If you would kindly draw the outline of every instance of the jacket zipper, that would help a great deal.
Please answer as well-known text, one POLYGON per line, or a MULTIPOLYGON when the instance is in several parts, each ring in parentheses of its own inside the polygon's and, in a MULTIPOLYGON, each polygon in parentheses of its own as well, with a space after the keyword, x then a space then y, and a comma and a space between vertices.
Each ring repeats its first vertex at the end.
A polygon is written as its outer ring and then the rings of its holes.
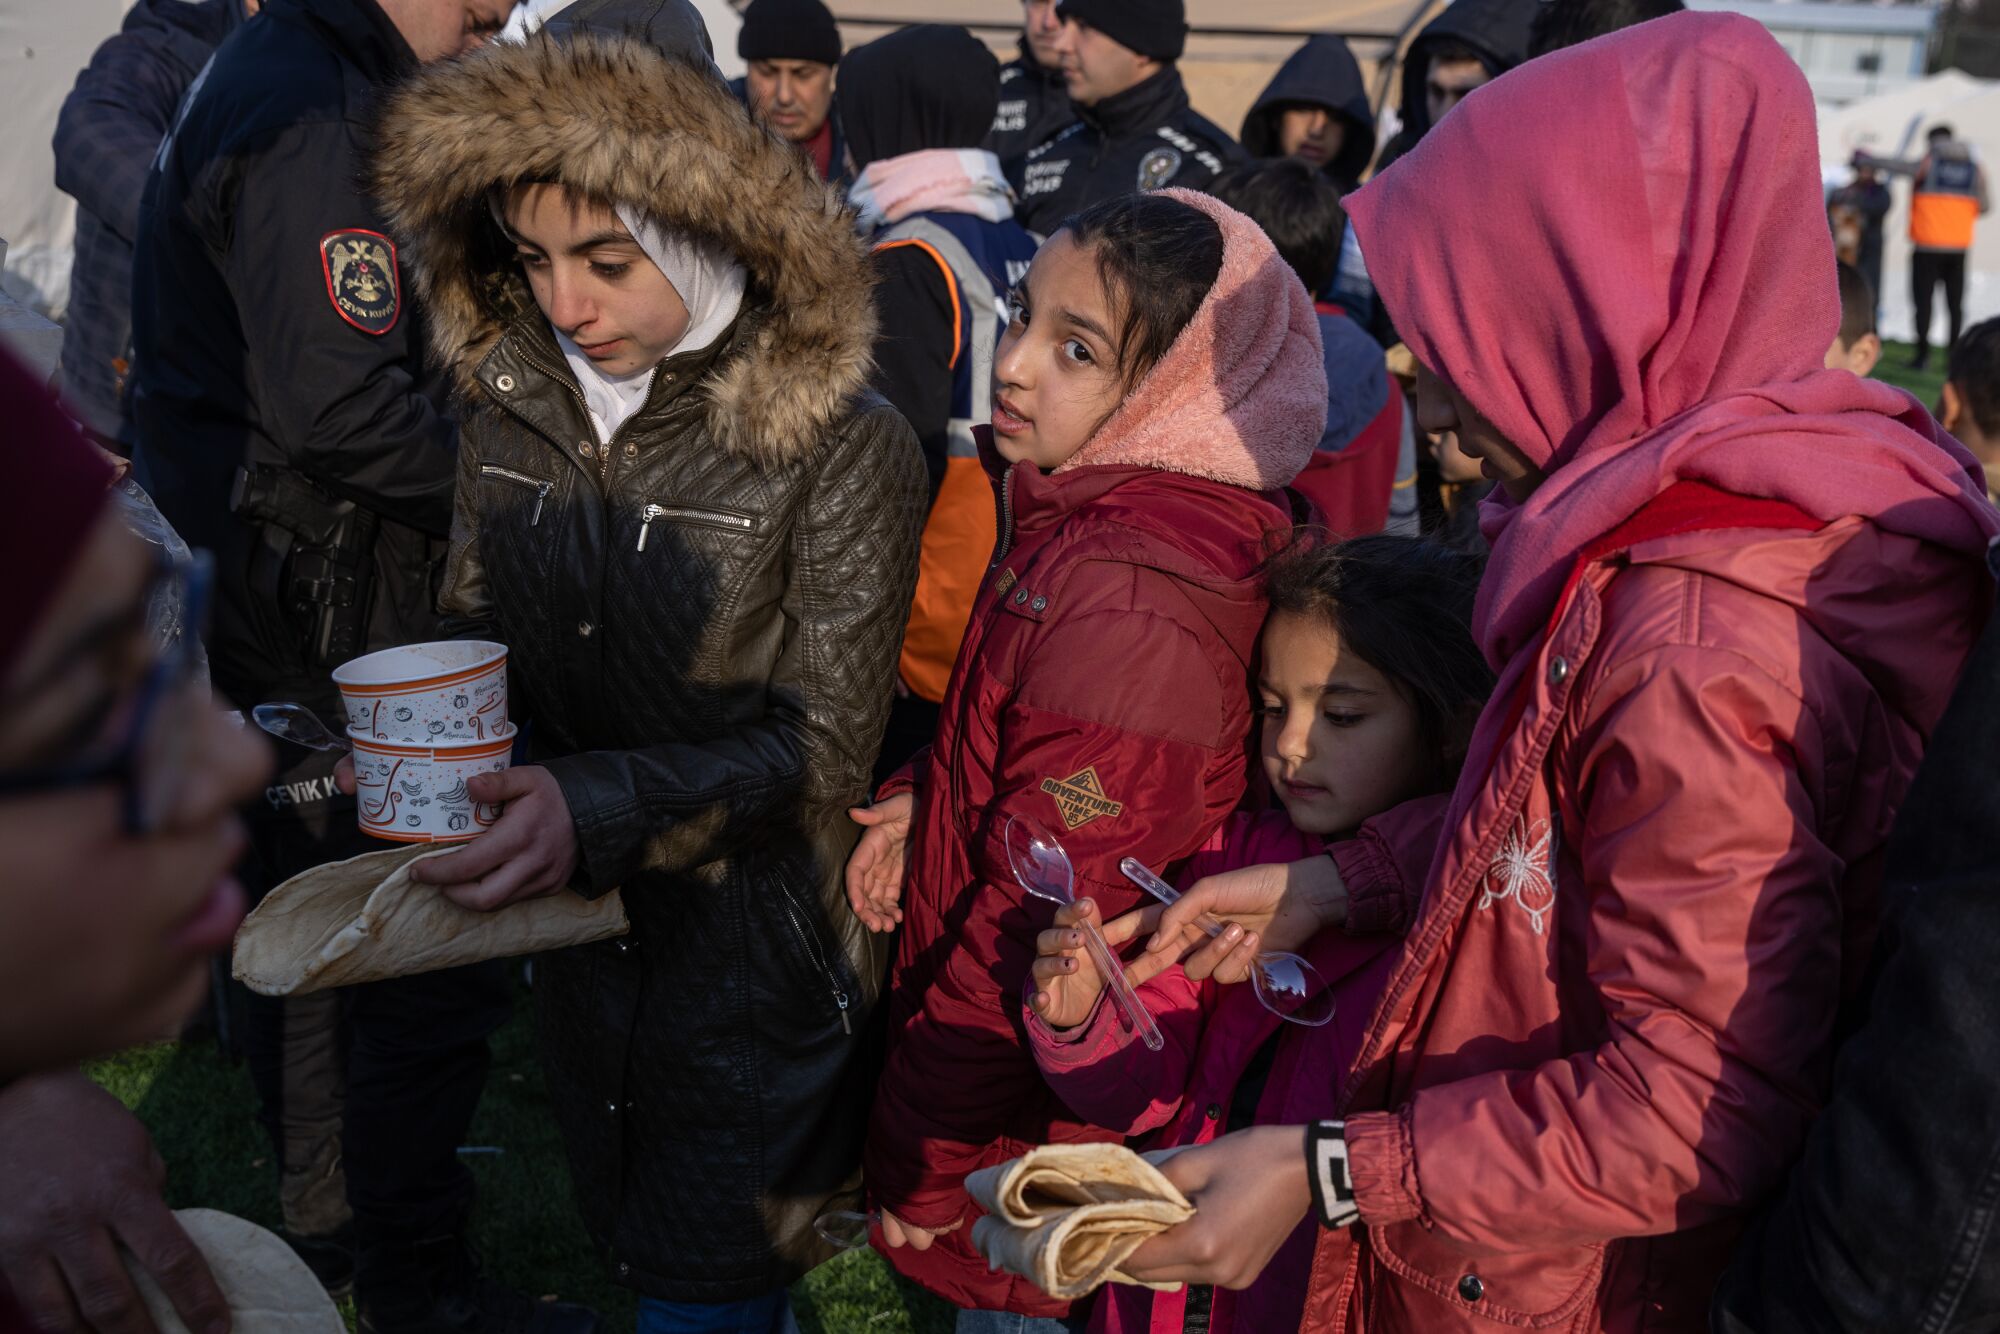
POLYGON ((685 506, 667 506, 649 502, 641 510, 642 525, 635 551, 643 552, 646 548, 650 524, 658 518, 675 518, 744 533, 755 531, 755 520, 749 517, 710 509, 685 506))
POLYGON ((500 478, 532 489, 537 493, 531 514, 530 527, 537 526, 542 513, 544 504, 553 487, 554 483, 502 466, 490 464, 481 464, 480 475, 500 478))
POLYGON ((789 887, 780 882, 780 896, 783 901, 787 918, 813 965, 824 977, 839 1012, 844 1034, 853 1035, 849 1013, 851 999, 848 993, 840 984, 823 949, 819 945, 816 932, 809 931, 801 918, 789 887))
POLYGON ((1011 550, 1014 536, 1014 525, 1011 496, 1012 484, 1014 474, 1011 467, 1003 476, 998 498, 998 543, 990 568, 997 568, 1011 550))

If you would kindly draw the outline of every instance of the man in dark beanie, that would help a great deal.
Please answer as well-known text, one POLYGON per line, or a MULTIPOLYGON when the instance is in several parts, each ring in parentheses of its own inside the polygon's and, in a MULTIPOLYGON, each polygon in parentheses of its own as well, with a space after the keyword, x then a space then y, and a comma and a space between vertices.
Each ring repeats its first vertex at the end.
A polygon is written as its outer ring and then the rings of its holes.
POLYGON ((1176 64, 1188 33, 1182 0, 1060 0, 1056 11, 1063 24, 1056 42, 1066 86, 1079 118, 1010 166, 1010 178, 1020 198, 1019 218, 1030 230, 1044 235, 1067 216, 1103 199, 1170 186, 1200 188, 1243 155, 1227 133, 1192 110, 1176 64))
POLYGON ((845 147, 833 107, 833 75, 843 50, 836 21, 822 0, 753 0, 743 11, 737 54, 748 63, 747 73, 731 85, 756 117, 808 156, 820 177, 832 184, 846 184, 845 147))

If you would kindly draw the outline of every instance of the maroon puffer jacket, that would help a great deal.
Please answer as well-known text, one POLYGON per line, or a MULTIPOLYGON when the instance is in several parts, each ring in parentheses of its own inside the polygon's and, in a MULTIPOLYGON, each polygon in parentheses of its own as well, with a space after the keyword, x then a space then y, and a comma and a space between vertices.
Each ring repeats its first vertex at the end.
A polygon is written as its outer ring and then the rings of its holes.
MULTIPOLYGON (((1022 812, 1059 835, 1077 871, 1077 892, 1095 897, 1109 917, 1136 905, 1139 895, 1115 869, 1128 854, 1164 870, 1197 850, 1243 796, 1252 652, 1265 610, 1260 576, 1268 532, 1292 521, 1282 488, 1309 459, 1325 421, 1327 387, 1317 319, 1303 289, 1255 224, 1206 195, 1167 191, 1216 220, 1224 241, 1220 272, 1201 308, 1140 386, 1070 460, 1049 475, 1025 463, 1006 468, 981 427, 981 457, 999 492, 998 544, 943 700, 940 727, 922 769, 888 1010, 890 1051, 872 1117, 863 1166, 874 1199, 903 1220, 935 1230, 971 1217, 964 1175, 1043 1143, 1119 1137, 1077 1121, 1048 1091, 1027 1042, 1018 993, 1054 905, 1024 895, 1009 872, 1003 839, 1008 816, 1022 812)), ((925 1252, 891 1251, 895 1267, 960 1306, 1054 1315, 1067 1310, 1020 1279, 988 1271, 961 1226, 925 1252)))
POLYGON ((1167 869, 1195 851, 1241 799, 1246 779, 1250 660, 1265 611, 1259 573, 1265 532, 1290 522, 1279 497, 1149 468, 1099 466, 1046 476, 1026 462, 1009 468, 983 444, 981 454, 1001 485, 1001 554, 976 603, 931 753, 921 761, 903 923, 889 997, 890 1055, 874 1109, 864 1168, 874 1199, 904 1220, 932 1228, 967 1219, 928 1251, 890 1250, 896 1268, 960 1306, 1054 1315, 1067 1310, 1020 1278, 991 1272, 969 1244, 971 1210, 962 1177, 1044 1143, 1121 1137, 1077 1121, 1043 1083, 1020 1020, 1019 990, 1055 906, 1025 895, 1012 878, 1002 840, 1008 815, 1021 811, 1058 835, 1077 870, 1077 892, 1096 898, 1108 920, 1144 897, 1115 868, 1124 855, 1167 869))

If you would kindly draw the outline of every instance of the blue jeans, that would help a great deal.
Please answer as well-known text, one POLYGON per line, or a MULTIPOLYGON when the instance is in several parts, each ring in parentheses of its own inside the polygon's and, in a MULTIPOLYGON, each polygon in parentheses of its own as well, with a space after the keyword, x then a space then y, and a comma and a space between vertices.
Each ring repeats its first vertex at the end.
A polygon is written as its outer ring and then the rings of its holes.
POLYGON ((731 1303, 715 1304, 672 1302, 649 1298, 640 1298, 637 1322, 637 1334, 801 1334, 790 1304, 788 1291, 780 1290, 762 1296, 731 1303))
POLYGON ((1078 1316, 1070 1320, 1028 1316, 1009 1312, 961 1309, 958 1313, 954 1327, 954 1334, 1072 1334, 1085 1328, 1084 1317, 1078 1316))

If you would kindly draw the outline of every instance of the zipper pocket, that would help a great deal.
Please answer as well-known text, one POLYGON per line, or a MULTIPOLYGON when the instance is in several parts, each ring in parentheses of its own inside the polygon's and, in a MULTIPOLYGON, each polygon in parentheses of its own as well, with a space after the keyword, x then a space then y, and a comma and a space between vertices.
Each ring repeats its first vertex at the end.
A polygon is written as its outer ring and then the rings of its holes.
POLYGON ((639 511, 642 523, 635 551, 643 552, 646 548, 651 522, 662 519, 697 524, 746 534, 755 531, 756 520, 748 516, 710 509, 684 506, 667 506, 649 502, 639 511))
POLYGON ((553 487, 554 483, 502 466, 491 464, 481 464, 479 470, 481 476, 491 476, 532 489, 536 492, 535 504, 531 512, 530 527, 538 526, 544 504, 553 487))
POLYGON ((841 984, 818 937, 802 915, 789 886, 780 878, 777 883, 787 920, 815 970, 823 977, 839 1013, 844 1033, 852 1035, 850 1015, 851 996, 841 984))

